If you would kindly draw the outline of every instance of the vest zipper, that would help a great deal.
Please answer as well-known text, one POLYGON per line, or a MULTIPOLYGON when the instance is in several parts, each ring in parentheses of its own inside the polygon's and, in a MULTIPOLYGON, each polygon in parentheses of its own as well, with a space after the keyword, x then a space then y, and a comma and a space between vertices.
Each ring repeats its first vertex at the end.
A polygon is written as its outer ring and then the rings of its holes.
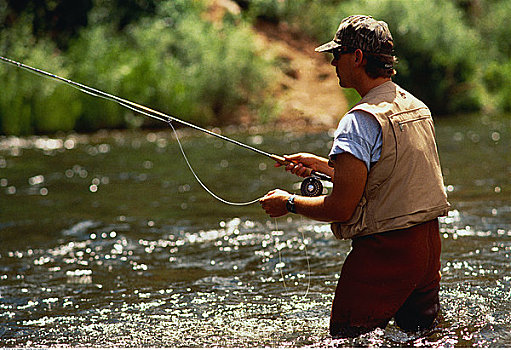
POLYGON ((397 123, 399 127, 402 132, 404 131, 403 125, 409 123, 410 123, 419 121, 430 118, 427 116, 423 116, 421 117, 409 120, 404 121, 400 121, 397 123))

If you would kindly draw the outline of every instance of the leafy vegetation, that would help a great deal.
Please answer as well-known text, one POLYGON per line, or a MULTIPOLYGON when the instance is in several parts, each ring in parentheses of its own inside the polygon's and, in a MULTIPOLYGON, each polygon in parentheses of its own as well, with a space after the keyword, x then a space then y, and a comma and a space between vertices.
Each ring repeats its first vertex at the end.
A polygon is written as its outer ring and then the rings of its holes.
MULTIPOLYGON (((343 0, 236 0, 242 9, 241 15, 229 14, 220 21, 209 21, 204 14, 209 0, 76 0, 71 7, 67 1, 0 0, 0 54, 203 125, 235 122, 239 109, 248 107, 267 117, 273 109, 272 97, 268 95, 271 78, 268 74, 271 63, 256 51, 251 26, 257 20, 285 23, 290 30, 301 35, 309 35, 321 43, 331 39, 341 19, 351 14, 367 14, 388 22, 396 43, 396 54, 399 59, 397 82, 421 98, 439 115, 478 111, 511 112, 511 28, 507 23, 511 13, 511 0, 489 0, 484 2, 473 0, 343 0)), ((101 128, 118 128, 151 126, 152 122, 116 105, 80 93, 61 84, 0 64, 2 91, 0 95, 0 134, 51 133, 60 130, 95 130, 101 128)), ((351 101, 358 97, 350 91, 346 95, 351 101)))
MULTIPOLYGON (((10 26, 0 31, 0 49, 3 55, 116 95, 141 103, 202 125, 225 123, 242 106, 267 108, 267 98, 263 93, 268 83, 267 72, 271 64, 256 53, 253 35, 248 24, 228 17, 219 24, 203 19, 203 3, 198 1, 176 0, 162 2, 157 6, 155 15, 143 17, 120 28, 118 22, 108 20, 113 14, 98 0, 89 13, 89 25, 81 28, 78 34, 67 42, 65 51, 59 51, 57 44, 47 37, 34 37, 33 17, 24 14, 10 26)), ((0 75, 5 93, 0 98, 0 130, 7 134, 43 133, 75 129, 82 131, 110 128, 137 127, 143 123, 152 124, 149 119, 136 116, 129 110, 75 91, 56 82, 45 80, 5 65, 0 65, 0 75)))

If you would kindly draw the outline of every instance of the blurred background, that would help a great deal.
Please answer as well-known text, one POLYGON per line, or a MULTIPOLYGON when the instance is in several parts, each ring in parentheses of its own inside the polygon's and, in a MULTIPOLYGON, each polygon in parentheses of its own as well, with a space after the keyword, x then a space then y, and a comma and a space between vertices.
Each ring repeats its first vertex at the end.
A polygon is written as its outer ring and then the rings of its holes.
MULTIPOLYGON (((348 90, 344 92, 347 104, 333 112, 313 110, 317 89, 331 70, 307 80, 304 92, 293 95, 294 103, 286 100, 304 74, 295 61, 304 55, 318 59, 313 51, 315 44, 331 40, 341 19, 351 14, 369 14, 388 23, 394 36, 399 64, 395 81, 425 101, 437 116, 484 112, 497 114, 511 112, 511 28, 508 23, 511 7, 510 0, 455 0, 441 1, 419 0, 348 1, 330 0, 175 0, 167 1, 145 0, 60 0, 0 0, 0 51, 2 55, 203 125, 223 125, 235 123, 263 123, 292 115, 306 118, 323 113, 335 114, 336 119, 357 99, 356 92, 348 90)), ((72 89, 22 72, 5 65, 0 65, 2 92, 0 96, 0 133, 14 135, 76 130, 81 132, 109 128, 155 127, 154 123, 113 104, 97 101, 72 89)))

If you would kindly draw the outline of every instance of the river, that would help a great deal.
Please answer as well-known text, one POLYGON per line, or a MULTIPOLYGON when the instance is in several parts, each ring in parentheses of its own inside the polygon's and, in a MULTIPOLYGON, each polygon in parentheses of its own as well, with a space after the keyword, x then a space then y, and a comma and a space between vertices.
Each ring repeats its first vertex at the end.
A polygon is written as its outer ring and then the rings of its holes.
MULTIPOLYGON (((442 246, 441 323, 429 334, 405 334, 393 324, 352 340, 332 340, 328 335, 328 320, 333 293, 342 264, 350 248, 350 242, 334 240, 328 226, 291 215, 275 220, 267 218, 258 205, 232 206, 219 202, 201 188, 186 165, 171 130, 98 132, 90 135, 69 134, 51 137, 0 137, 0 347, 317 347, 360 346, 501 347, 511 345, 511 194, 511 118, 466 115, 436 120, 438 145, 452 210, 441 222, 442 246)), ((234 203, 250 201, 277 187, 296 192, 300 179, 273 167, 272 161, 221 140, 191 132, 182 132, 181 143, 198 177, 216 194, 234 203)), ((223 134, 275 154, 307 151, 325 155, 330 147, 331 132, 310 134, 226 128, 223 134)))

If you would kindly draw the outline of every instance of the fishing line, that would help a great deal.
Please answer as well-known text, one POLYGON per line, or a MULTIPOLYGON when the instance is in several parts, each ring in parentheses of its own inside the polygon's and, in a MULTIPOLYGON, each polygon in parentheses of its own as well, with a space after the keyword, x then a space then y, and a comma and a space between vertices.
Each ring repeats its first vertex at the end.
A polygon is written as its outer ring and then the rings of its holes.
MULTIPOLYGON (((245 206, 254 204, 258 202, 260 198, 257 198, 251 201, 245 202, 236 202, 228 201, 220 197, 211 191, 200 179, 194 170, 183 148, 179 138, 178 134, 171 121, 172 120, 162 120, 169 124, 172 129, 182 155, 186 163, 192 174, 196 180, 207 193, 217 200, 225 204, 233 206, 245 206)), ((133 111, 149 117, 154 117, 147 112, 129 104, 114 100, 104 96, 105 99, 110 100, 119 104, 124 107, 133 111)), ((80 90, 90 95, 101 98, 102 96, 98 95, 93 92, 81 89, 80 90)))
MULTIPOLYGON (((225 204, 233 206, 245 206, 254 204, 258 202, 260 198, 257 198, 251 201, 245 202, 232 202, 224 199, 220 197, 211 191, 200 179, 193 168, 184 150, 179 138, 178 134, 171 121, 172 120, 165 120, 169 125, 173 131, 174 134, 181 153, 189 169, 196 180, 207 193, 217 200, 225 204)), ((143 115, 150 116, 147 112, 126 104, 120 103, 119 104, 127 108, 143 115)))
POLYGON ((206 192, 210 194, 212 197, 225 204, 233 206, 244 206, 253 204, 258 202, 259 198, 246 202, 234 202, 228 201, 218 196, 214 193, 201 181, 189 162, 188 158, 185 153, 179 138, 176 130, 169 120, 168 123, 172 129, 176 138, 179 147, 184 159, 188 166, 191 172, 197 181, 203 188, 206 192))
MULTIPOLYGON (((304 247, 305 254, 307 266, 307 274, 308 278, 307 287, 304 295, 299 300, 304 300, 308 295, 310 290, 311 284, 311 272, 310 261, 307 249, 307 245, 304 233, 301 230, 301 236, 304 247)), ((288 293, 288 289, 286 283, 283 269, 285 264, 282 260, 281 250, 278 245, 279 241, 277 237, 275 240, 275 249, 278 251, 279 261, 278 265, 279 267, 281 277, 285 291, 288 293)), ((275 225, 275 232, 279 232, 278 227, 277 218, 274 219, 275 225)), ((303 217, 301 217, 301 222, 303 225, 303 217)))
MULTIPOLYGON (((38 75, 60 81, 89 95, 114 102, 124 107, 141 114, 160 121, 167 123, 173 127, 171 121, 177 122, 185 126, 192 128, 221 139, 270 158, 276 161, 282 165, 288 165, 293 163, 283 157, 263 151, 254 147, 203 128, 170 115, 155 110, 94 88, 84 85, 37 68, 32 67, 5 57, 0 56, 0 60, 4 62, 38 75)), ((305 179, 301 187, 303 195, 310 196, 321 194, 322 190, 322 185, 320 180, 332 181, 331 176, 311 170, 309 177, 305 179)), ((217 196, 202 183, 191 166, 183 150, 176 133, 176 139, 177 139, 182 153, 192 173, 201 186, 211 195, 216 199, 226 204, 240 206, 253 204, 257 202, 259 198, 248 202, 238 203, 227 201, 217 196)))
MULTIPOLYGON (((225 204, 233 206, 245 206, 254 204, 258 202, 260 198, 257 198, 251 201, 245 202, 234 202, 226 200, 220 197, 211 191, 200 179, 193 168, 184 150, 179 138, 178 134, 170 119, 165 121, 170 126, 174 134, 180 150, 183 157, 189 169, 196 180, 207 193, 217 200, 225 204)), ((145 111, 135 107, 118 101, 111 100, 118 103, 122 106, 136 112, 146 116, 153 117, 145 111)), ((92 96, 100 97, 102 96, 87 91, 81 90, 92 96)))
MULTIPOLYGON (((188 158, 180 141, 177 131, 172 124, 171 120, 164 121, 170 126, 174 134, 181 153, 189 169, 196 180, 204 190, 214 198, 219 201, 225 204, 233 206, 245 206, 254 204, 258 202, 260 198, 257 198, 251 201, 245 202, 234 202, 226 200, 220 197, 210 190, 200 179, 193 168, 188 158)), ((143 110, 137 108, 130 105, 119 102, 117 102, 121 105, 140 114, 145 115, 151 117, 151 115, 143 110)), ((97 97, 97 95, 87 92, 85 92, 92 95, 97 97)))
MULTIPOLYGON (((37 75, 60 81, 82 92, 94 97, 111 101, 135 112, 166 123, 171 127, 175 136, 182 155, 188 167, 196 180, 207 193, 217 200, 225 204, 233 206, 244 206, 254 204, 258 202, 259 198, 246 202, 233 202, 225 200, 214 193, 202 182, 192 167, 180 141, 178 134, 172 123, 174 121, 186 126, 203 132, 270 158, 278 162, 282 165, 288 165, 292 163, 280 156, 266 152, 238 141, 195 125, 180 119, 119 97, 88 86, 24 64, 2 56, 0 56, 0 60, 37 75)), ((321 194, 322 190, 322 186, 320 180, 332 181, 331 177, 322 173, 311 171, 311 176, 305 180, 301 187, 303 195, 312 196, 321 194)), ((305 250, 308 272, 308 284, 306 292, 302 299, 308 295, 310 288, 310 278, 311 272, 309 258, 305 238, 303 232, 301 232, 302 240, 305 250)), ((278 250, 280 271, 285 290, 288 291, 284 276, 281 250, 276 244, 276 249, 278 250)), ((277 220, 275 218, 275 230, 278 232, 277 220)), ((278 237, 275 242, 278 243, 278 237)))

